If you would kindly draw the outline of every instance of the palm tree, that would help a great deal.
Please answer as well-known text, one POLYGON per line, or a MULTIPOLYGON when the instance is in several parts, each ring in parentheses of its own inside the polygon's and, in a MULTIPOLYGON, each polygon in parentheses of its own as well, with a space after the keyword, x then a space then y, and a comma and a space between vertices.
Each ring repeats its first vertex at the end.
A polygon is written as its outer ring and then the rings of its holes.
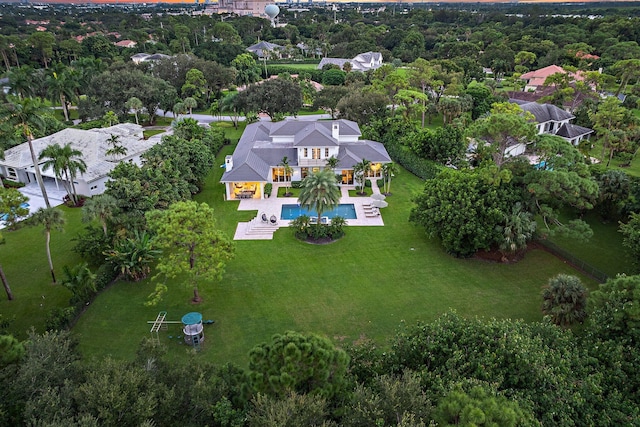
POLYGON ((501 235, 501 240, 499 244, 500 249, 503 254, 503 259, 505 253, 515 253, 520 250, 526 248, 527 242, 533 238, 537 224, 531 213, 523 210, 520 201, 513 206, 511 214, 504 214, 504 225, 497 225, 497 230, 501 235))
MULTIPOLYGON (((0 281, 1 279, 3 285, 9 301, 13 300, 14 298, 13 294, 5 275, 2 267, 0 264, 0 281)), ((0 244, 4 243, 4 237, 3 239, 1 232, 0 234, 0 244)))
POLYGON ((61 63, 58 63, 50 74, 45 79, 47 91, 48 95, 53 102, 58 101, 60 102, 64 115, 65 121, 69 121, 68 101, 74 98, 75 94, 75 90, 77 86, 77 82, 61 63))
POLYGON ((339 162, 339 160, 334 156, 332 156, 326 159, 326 168, 333 170, 336 168, 339 162))
POLYGON ((54 268, 51 256, 50 245, 51 231, 54 229, 62 232, 65 221, 62 211, 55 208, 45 208, 47 209, 39 208, 32 217, 35 224, 41 224, 44 228, 44 232, 46 236, 46 250, 51 274, 54 285, 56 282, 54 268))
POLYGON ((82 173, 86 172, 86 164, 82 158, 82 152, 72 148, 70 142, 62 147, 56 143, 43 149, 40 153, 39 160, 46 159, 43 165, 43 171, 52 168, 56 177, 61 180, 70 199, 75 206, 78 202, 74 181, 78 172, 82 173))
POLYGON ((317 215, 317 227, 321 226, 320 220, 322 213, 333 208, 339 204, 341 193, 340 189, 337 183, 335 175, 331 169, 323 169, 308 175, 302 181, 298 201, 300 205, 306 207, 310 210, 314 210, 317 215))
POLYGON ((384 182, 384 186, 383 190, 386 195, 391 195, 390 188, 392 178, 395 174, 399 172, 398 166, 394 163, 386 163, 382 165, 382 171, 384 182))
POLYGON ((580 279, 575 276, 560 274, 550 279, 548 283, 543 289, 542 295, 543 299, 542 310, 545 315, 549 316, 552 322, 557 325, 565 327, 569 326, 577 322, 582 323, 586 317, 586 308, 587 292, 580 279))
POLYGON ((131 97, 125 104, 125 108, 129 110, 133 110, 135 116, 136 124, 140 125, 139 124, 139 119, 138 114, 144 107, 142 102, 139 98, 135 97, 131 97))
POLYGON ((177 102, 173 107, 173 112, 176 119, 176 120, 179 119, 180 115, 181 114, 185 114, 186 112, 186 108, 184 103, 182 102, 177 102))
POLYGON ((107 111, 102 118, 104 125, 104 127, 110 127, 114 125, 119 123, 119 120, 117 114, 113 111, 107 111))
POLYGON ((98 218, 102 226, 105 237, 107 237, 107 221, 111 219, 117 210, 117 202, 115 198, 107 194, 103 194, 92 197, 85 202, 82 209, 83 213, 83 221, 88 222, 98 218))
POLYGON ((363 158, 362 161, 354 165, 353 169, 355 178, 361 187, 360 194, 365 194, 366 177, 367 173, 371 170, 371 162, 363 158))
POLYGON ((7 73, 12 91, 17 95, 19 99, 24 99, 34 94, 33 93, 34 69, 24 64, 23 66, 15 69, 7 73))
POLYGON ((107 141, 107 143, 112 147, 104 151, 106 155, 115 157, 116 158, 119 156, 125 156, 128 150, 124 145, 120 145, 120 136, 118 135, 111 134, 107 141))
POLYGON ((288 157, 284 156, 279 165, 284 171, 286 188, 285 186, 285 197, 287 197, 291 195, 292 194, 288 191, 289 189, 290 178, 293 171, 290 165, 289 164, 288 157))
POLYGON ((183 102, 184 108, 188 109, 189 114, 192 114, 192 110, 197 107, 198 103, 196 99, 192 97, 188 97, 183 100, 183 102))
POLYGON ((33 164, 35 175, 47 208, 51 207, 46 191, 32 142, 33 140, 33 129, 43 130, 46 126, 43 117, 47 111, 39 98, 30 98, 20 99, 8 96, 9 103, 5 104, 0 112, 0 119, 9 123, 13 126, 19 128, 27 139, 33 164))

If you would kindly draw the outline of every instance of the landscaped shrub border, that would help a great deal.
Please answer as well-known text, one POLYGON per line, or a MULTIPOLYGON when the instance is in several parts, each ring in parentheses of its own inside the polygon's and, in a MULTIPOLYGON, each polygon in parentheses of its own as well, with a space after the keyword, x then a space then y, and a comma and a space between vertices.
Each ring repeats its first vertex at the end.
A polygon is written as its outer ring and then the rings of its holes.
POLYGON ((410 172, 423 179, 433 179, 442 171, 444 167, 436 162, 418 157, 408 149, 398 144, 389 144, 385 147, 391 158, 410 172))

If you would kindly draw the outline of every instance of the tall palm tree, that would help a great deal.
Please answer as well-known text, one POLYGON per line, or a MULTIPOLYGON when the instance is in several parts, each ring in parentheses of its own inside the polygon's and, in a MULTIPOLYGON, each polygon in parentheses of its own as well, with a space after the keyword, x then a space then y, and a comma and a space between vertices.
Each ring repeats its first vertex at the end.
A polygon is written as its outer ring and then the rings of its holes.
POLYGON ((0 119, 9 123, 13 126, 19 128, 27 139, 33 164, 35 175, 47 208, 51 207, 46 191, 34 149, 33 144, 33 130, 37 129, 41 130, 45 128, 45 124, 43 116, 47 110, 44 106, 39 98, 30 98, 20 99, 10 96, 7 102, 0 111, 0 119))
POLYGON ((139 118, 138 113, 143 110, 144 106, 142 102, 139 98, 135 97, 131 97, 125 104, 125 108, 126 108, 133 111, 135 116, 136 124, 139 125, 139 118))
POLYGON ((24 65, 23 66, 15 69, 7 73, 12 91, 17 95, 19 99, 23 99, 33 95, 34 68, 24 65))
POLYGON ((360 194, 363 194, 365 190, 364 190, 366 183, 366 178, 367 174, 371 169, 371 162, 363 158, 362 161, 354 165, 353 169, 355 178, 358 183, 361 187, 360 194))
POLYGON ((395 174, 399 172, 398 166, 394 163, 386 163, 382 165, 382 172, 384 180, 384 187, 383 189, 384 193, 388 195, 391 194, 390 189, 391 182, 392 178, 395 174))
POLYGON ((58 63, 50 74, 45 79, 48 96, 54 103, 59 101, 63 111, 65 121, 69 121, 68 103, 75 97, 75 90, 78 85, 77 81, 69 71, 60 63, 58 63))
MULTIPOLYGON (((0 280, 1 280, 9 301, 13 300, 14 298, 12 291, 7 280, 3 269, 1 265, 0 266, 0 280)), ((3 239, 1 232, 0 234, 0 244, 4 243, 4 237, 3 239)))
POLYGON ((40 152, 39 159, 41 160, 46 159, 43 165, 43 171, 51 168, 58 179, 62 180, 64 186, 70 199, 75 206, 78 202, 74 181, 78 172, 82 173, 86 172, 86 164, 82 158, 82 152, 72 148, 69 142, 62 147, 58 144, 54 144, 45 148, 40 152))
POLYGON ((116 199, 108 194, 103 194, 92 197, 85 202, 82 209, 83 213, 83 221, 88 222, 94 219, 98 219, 102 226, 105 237, 107 236, 107 221, 112 218, 118 208, 116 199))
POLYGON ((306 207, 310 210, 314 210, 317 215, 317 227, 320 227, 321 223, 320 219, 323 212, 330 210, 339 204, 341 193, 335 175, 331 169, 323 169, 308 175, 302 181, 298 201, 300 205, 306 207))
POLYGON ((34 214, 32 218, 35 223, 43 226, 46 237, 46 250, 51 274, 54 285, 56 282, 54 268, 51 256, 50 246, 51 232, 53 230, 63 231, 63 227, 65 223, 65 219, 61 210, 54 208, 45 208, 47 209, 40 208, 34 214))
POLYGON ((285 196, 289 196, 290 194, 289 190, 290 178, 292 174, 293 170, 289 164, 288 157, 284 156, 279 165, 280 166, 281 166, 284 171, 285 179, 285 196))

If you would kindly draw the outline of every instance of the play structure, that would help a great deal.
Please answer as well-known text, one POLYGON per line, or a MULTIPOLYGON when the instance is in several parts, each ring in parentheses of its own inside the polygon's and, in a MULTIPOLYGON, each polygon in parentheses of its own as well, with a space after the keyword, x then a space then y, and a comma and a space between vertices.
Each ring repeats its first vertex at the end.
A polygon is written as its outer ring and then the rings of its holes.
MULTIPOLYGON (((184 315, 180 321, 176 321, 166 320, 167 315, 167 311, 161 311, 154 321, 147 321, 152 325, 150 331, 153 342, 157 345, 160 345, 159 331, 168 331, 168 324, 178 324, 182 325, 182 334, 176 337, 181 340, 184 336, 184 342, 189 345, 193 346, 194 348, 199 349, 201 344, 204 340, 204 324, 213 324, 214 320, 207 320, 203 322, 202 314, 197 312, 191 312, 184 315)), ((174 338, 170 334, 169 339, 174 338)))
POLYGON ((184 339, 186 343, 195 347, 195 348, 199 348, 200 344, 204 339, 202 315, 197 312, 191 312, 186 314, 182 317, 183 331, 184 335, 184 339))

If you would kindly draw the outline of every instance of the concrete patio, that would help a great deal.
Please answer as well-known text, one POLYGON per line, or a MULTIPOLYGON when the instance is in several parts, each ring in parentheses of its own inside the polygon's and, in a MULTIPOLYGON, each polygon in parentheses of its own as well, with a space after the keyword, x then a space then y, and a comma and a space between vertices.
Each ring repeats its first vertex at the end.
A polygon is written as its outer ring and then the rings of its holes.
MULTIPOLYGON (((284 204, 293 204, 297 203, 297 199, 292 197, 277 197, 279 187, 285 187, 285 183, 273 183, 272 196, 265 199, 241 199, 239 202, 238 210, 249 211, 257 211, 256 218, 250 222, 239 222, 234 235, 234 240, 268 240, 273 238, 273 234, 279 227, 289 227, 290 220, 280 218, 281 211, 284 204), (263 222, 260 217, 264 213, 269 219, 273 214, 277 220, 277 225, 268 224, 263 222)), ((346 221, 348 226, 384 226, 383 215, 384 209, 380 210, 381 214, 372 218, 365 215, 364 205, 372 202, 371 197, 349 197, 349 190, 355 189, 355 186, 341 186, 342 196, 339 203, 344 204, 354 204, 357 219, 347 219, 346 221)), ((371 180, 373 193, 381 193, 375 180, 371 180)))

